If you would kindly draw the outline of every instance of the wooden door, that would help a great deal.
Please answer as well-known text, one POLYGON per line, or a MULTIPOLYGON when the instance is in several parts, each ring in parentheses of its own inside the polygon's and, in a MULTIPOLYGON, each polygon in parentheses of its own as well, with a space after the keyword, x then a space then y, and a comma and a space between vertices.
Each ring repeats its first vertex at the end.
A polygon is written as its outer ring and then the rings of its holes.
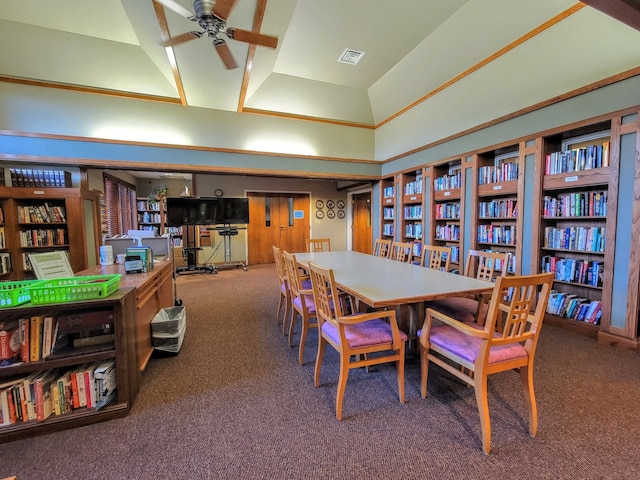
POLYGON ((249 200, 250 222, 247 227, 248 249, 248 264, 274 263, 272 246, 274 245, 289 252, 305 252, 310 229, 309 214, 309 195, 305 194, 252 192, 247 194, 249 200))
POLYGON ((371 192, 354 195, 352 203, 352 250, 354 251, 371 254, 372 250, 372 237, 371 214, 371 192))

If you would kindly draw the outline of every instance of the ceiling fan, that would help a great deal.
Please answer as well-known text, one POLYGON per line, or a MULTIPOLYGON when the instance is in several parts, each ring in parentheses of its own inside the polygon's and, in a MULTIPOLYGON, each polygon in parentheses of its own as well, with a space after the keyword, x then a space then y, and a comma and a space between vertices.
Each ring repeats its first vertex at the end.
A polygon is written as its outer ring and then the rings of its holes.
POLYGON ((201 37, 206 34, 211 40, 226 68, 231 70, 238 67, 225 40, 219 37, 219 34, 224 34, 230 39, 272 48, 277 48, 278 38, 246 30, 226 26, 226 20, 237 0, 194 0, 193 13, 175 0, 155 0, 159 3, 192 21, 197 22, 204 31, 193 31, 182 34, 163 42, 162 46, 174 46, 201 37))

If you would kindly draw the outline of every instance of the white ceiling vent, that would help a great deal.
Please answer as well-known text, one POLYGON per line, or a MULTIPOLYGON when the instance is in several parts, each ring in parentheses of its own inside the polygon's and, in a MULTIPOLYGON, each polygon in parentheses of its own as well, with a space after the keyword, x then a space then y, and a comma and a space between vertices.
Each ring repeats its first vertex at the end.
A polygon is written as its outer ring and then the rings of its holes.
POLYGON ((366 52, 363 52, 352 49, 346 48, 342 53, 338 59, 339 62, 348 64, 355 65, 362 59, 366 52))

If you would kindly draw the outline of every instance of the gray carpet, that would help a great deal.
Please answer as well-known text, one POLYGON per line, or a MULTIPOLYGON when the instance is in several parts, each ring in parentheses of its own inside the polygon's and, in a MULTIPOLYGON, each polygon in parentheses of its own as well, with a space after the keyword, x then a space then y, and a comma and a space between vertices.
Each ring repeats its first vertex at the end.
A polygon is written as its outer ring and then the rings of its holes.
POLYGON ((348 479, 374 478, 423 479, 498 478, 635 479, 639 477, 640 439, 640 357, 635 353, 599 345, 590 339, 548 326, 543 328, 535 379, 539 410, 539 430, 536 439, 528 436, 526 411, 517 376, 512 371, 492 377, 489 386, 492 427, 492 454, 482 454, 479 421, 473 391, 434 367, 430 374, 428 399, 419 397, 419 362, 410 358, 406 368, 406 405, 398 402, 394 366, 376 367, 373 372, 353 371, 348 381, 342 422, 336 421, 334 407, 338 365, 338 355, 328 347, 319 388, 314 388, 312 379, 317 337, 313 330, 308 341, 305 366, 297 365, 297 348, 289 348, 276 323, 277 281, 273 264, 241 270, 222 270, 216 275, 194 275, 178 277, 178 294, 187 308, 187 331, 181 353, 172 357, 154 357, 144 375, 141 390, 129 417, 0 445, 0 477, 17 474, 19 480, 56 478, 163 479, 273 479, 307 478, 348 479))

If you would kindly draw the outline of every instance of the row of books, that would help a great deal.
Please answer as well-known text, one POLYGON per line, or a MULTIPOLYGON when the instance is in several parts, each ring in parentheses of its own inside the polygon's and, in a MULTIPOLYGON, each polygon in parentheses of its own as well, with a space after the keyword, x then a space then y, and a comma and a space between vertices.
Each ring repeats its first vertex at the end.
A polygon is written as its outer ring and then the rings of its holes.
POLYGON ((157 212, 138 212, 138 222, 141 223, 161 223, 161 214, 157 212))
POLYGON ((0 248, 6 248, 6 244, 5 231, 3 226, 0 226, 0 248))
POLYGON ((454 203, 444 203, 436 204, 434 211, 436 219, 459 219, 461 210, 460 207, 460 202, 456 202, 454 203))
POLYGON ((422 238, 422 225, 419 223, 409 223, 405 225, 405 236, 409 238, 420 239, 422 238))
POLYGON ((18 206, 18 222, 22 224, 31 223, 66 223, 66 212, 63 206, 52 205, 46 202, 40 205, 28 206, 18 206))
POLYGON ((67 171, 55 170, 25 169, 17 168, 10 168, 11 185, 15 187, 35 187, 58 188, 68 188, 72 187, 71 177, 71 173, 67 171))
POLYGON ((568 227, 564 228, 550 227, 545 227, 544 234, 544 248, 571 250, 585 252, 604 252, 606 247, 606 227, 581 227, 568 227))
POLYGON ((410 205, 412 206, 408 206, 404 207, 404 218, 407 219, 422 219, 422 206, 420 205, 410 205))
MULTIPOLYGON (((4 221, 4 215, 3 210, 0 206, 0 223, 4 223, 5 219, 4 221)), ((3 184, 1 183, 0 183, 1 186, 3 184)))
POLYGON ((508 181, 517 180, 518 176, 518 162, 501 162, 497 165, 491 166, 483 166, 478 169, 478 184, 488 184, 508 181))
POLYGON ((490 243, 506 245, 515 245, 516 231, 515 226, 497 225, 480 225, 478 228, 478 234, 477 241, 483 243, 490 243))
POLYGON ((68 239, 67 230, 62 228, 58 228, 56 229, 34 229, 19 232, 20 244, 21 247, 45 246, 61 246, 68 245, 68 239))
POLYGON ((610 143, 607 140, 600 145, 589 145, 584 147, 550 153, 545 156, 545 174, 549 175, 600 168, 609 166, 609 159, 610 143))
POLYGON ((419 194, 423 193, 423 179, 421 175, 417 175, 415 181, 409 182, 405 184, 404 189, 404 195, 410 195, 419 194))
POLYGON ((161 202, 157 201, 144 200, 141 200, 137 201, 137 210, 140 211, 151 211, 160 212, 161 208, 161 202))
POLYGON ((386 198, 394 198, 395 194, 395 187, 391 186, 387 187, 386 186, 383 190, 383 197, 386 198))
POLYGON ((435 230, 435 237, 437 240, 450 241, 460 241, 460 227, 457 225, 436 225, 435 230))
POLYGON ((461 188, 462 184, 462 175, 460 169, 458 171, 452 174, 442 176, 434 179, 434 191, 440 191, 447 190, 457 188, 461 188))
POLYGON ((573 217, 596 216, 607 216, 607 209, 608 191, 593 191, 591 192, 581 192, 563 195, 557 197, 545 196, 543 203, 543 215, 546 217, 573 217))
POLYGON ((552 290, 546 309, 547 313, 588 323, 599 325, 602 312, 601 309, 602 305, 600 300, 592 300, 573 294, 569 294, 552 290))
POLYGON ((56 369, 33 373, 26 377, 12 380, 0 385, 0 427, 28 421, 43 421, 52 415, 59 415, 83 408, 96 410, 102 408, 113 400, 116 395, 116 371, 114 359, 104 362, 88 363, 67 369, 56 369))
POLYGON ((394 236, 394 228, 393 224, 384 224, 383 227, 383 234, 387 236, 394 236))
POLYGON ((580 260, 550 256, 543 256, 541 260, 541 272, 546 273, 551 272, 555 273, 555 280, 571 283, 573 283, 595 287, 602 287, 603 281, 604 266, 603 262, 597 261, 580 260))
POLYGON ((383 210, 383 218, 391 220, 394 219, 395 213, 395 211, 393 207, 385 207, 383 210))
POLYGON ((518 213, 517 201, 512 199, 507 200, 495 200, 488 202, 479 202, 479 214, 480 218, 516 218, 518 213))

